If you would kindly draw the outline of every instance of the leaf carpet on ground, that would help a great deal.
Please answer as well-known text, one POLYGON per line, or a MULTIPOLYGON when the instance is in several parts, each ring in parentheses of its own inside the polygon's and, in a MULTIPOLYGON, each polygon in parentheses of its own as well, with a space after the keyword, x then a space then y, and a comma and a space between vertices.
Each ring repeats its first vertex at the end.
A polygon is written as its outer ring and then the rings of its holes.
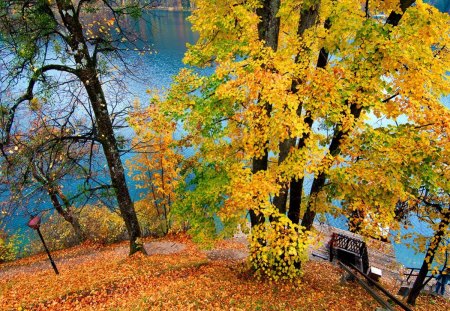
MULTIPOLYGON (((149 256, 138 254, 128 258, 120 251, 126 244, 118 244, 100 249, 91 245, 87 245, 55 253, 61 273, 57 277, 49 267, 39 266, 39 270, 26 270, 25 268, 44 259, 41 255, 0 266, 16 273, 5 274, 0 281, 0 310, 7 310, 356 310, 374 310, 377 303, 355 283, 340 284, 342 271, 325 261, 320 262, 311 261, 306 264, 305 273, 298 282, 271 282, 256 279, 245 269, 245 263, 232 260, 208 260, 207 253, 197 248, 186 236, 173 236, 152 245, 164 245, 160 243, 182 243, 186 246, 184 250, 175 254, 156 254, 149 256), (65 256, 82 259, 78 264, 76 260, 64 260, 65 256)), ((416 310, 448 310, 450 304, 443 299, 425 296, 420 298, 416 310)), ((215 248, 219 250, 242 250, 245 246, 232 242, 221 242, 215 248)))

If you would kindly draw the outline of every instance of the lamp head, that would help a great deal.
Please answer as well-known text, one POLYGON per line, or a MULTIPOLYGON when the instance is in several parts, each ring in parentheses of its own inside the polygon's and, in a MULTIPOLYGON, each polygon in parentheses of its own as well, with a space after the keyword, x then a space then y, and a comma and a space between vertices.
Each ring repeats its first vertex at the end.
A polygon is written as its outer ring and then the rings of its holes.
POLYGON ((26 225, 35 230, 39 229, 40 223, 41 223, 41 219, 40 216, 36 215, 37 216, 30 216, 30 219, 26 225))

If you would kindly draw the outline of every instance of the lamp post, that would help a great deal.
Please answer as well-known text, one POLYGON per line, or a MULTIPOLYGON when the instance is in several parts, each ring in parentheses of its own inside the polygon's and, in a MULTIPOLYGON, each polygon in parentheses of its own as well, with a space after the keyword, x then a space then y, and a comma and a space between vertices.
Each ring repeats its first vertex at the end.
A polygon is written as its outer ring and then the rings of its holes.
POLYGON ((30 219, 26 226, 28 226, 33 229, 36 230, 41 240, 45 250, 48 256, 53 269, 58 276, 59 272, 57 268, 55 263, 52 258, 49 250, 40 231, 40 227, 41 219, 38 215, 34 216, 30 216, 30 219))

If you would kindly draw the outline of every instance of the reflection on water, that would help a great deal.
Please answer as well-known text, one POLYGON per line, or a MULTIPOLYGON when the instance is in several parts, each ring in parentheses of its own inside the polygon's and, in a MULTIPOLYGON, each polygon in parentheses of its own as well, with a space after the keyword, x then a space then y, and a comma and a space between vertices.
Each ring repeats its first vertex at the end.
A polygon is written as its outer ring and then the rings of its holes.
POLYGON ((127 85, 132 92, 140 98, 145 97, 145 90, 150 89, 154 90, 159 89, 168 88, 172 81, 172 77, 177 74, 180 68, 183 67, 182 59, 185 52, 187 43, 193 44, 199 36, 192 32, 190 23, 185 20, 191 14, 188 12, 182 12, 157 10, 153 10, 144 13, 143 18, 137 21, 129 20, 130 26, 140 39, 136 44, 139 49, 143 49, 149 46, 152 50, 152 54, 140 55, 134 51, 125 52, 125 57, 128 63, 132 65, 133 72, 137 78, 127 85))

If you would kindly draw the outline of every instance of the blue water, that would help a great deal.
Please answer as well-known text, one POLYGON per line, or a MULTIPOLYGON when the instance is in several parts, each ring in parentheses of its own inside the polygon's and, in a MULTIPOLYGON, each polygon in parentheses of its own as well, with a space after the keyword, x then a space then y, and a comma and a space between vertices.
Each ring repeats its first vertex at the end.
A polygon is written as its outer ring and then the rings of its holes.
MULTIPOLYGON (((408 229, 401 229, 401 235, 403 236, 406 234, 412 234, 411 238, 402 239, 401 243, 397 243, 394 239, 396 232, 392 232, 391 243, 393 244, 396 257, 399 262, 406 267, 416 267, 420 268, 422 264, 425 254, 425 252, 416 252, 412 246, 415 245, 414 240, 415 234, 419 234, 423 236, 430 237, 433 235, 433 230, 429 226, 424 223, 419 221, 416 216, 412 215, 409 219, 411 226, 408 227, 408 229)), ((348 230, 348 226, 346 218, 342 216, 337 218, 328 215, 324 218, 326 218, 326 223, 330 225, 344 230, 348 230)))
MULTIPOLYGON (((148 47, 152 48, 152 54, 140 55, 133 51, 125 52, 125 59, 132 73, 127 78, 126 83, 129 93, 127 102, 132 102, 134 98, 139 98, 143 105, 150 100, 146 90, 162 90, 171 86, 172 78, 184 65, 182 61, 188 43, 194 44, 199 36, 191 31, 190 25, 186 20, 190 13, 158 10, 143 13, 143 19, 138 22, 129 19, 128 26, 138 33, 143 42, 138 44, 138 48, 148 47)), ((33 233, 26 226, 30 212, 35 214, 40 211, 47 210, 51 204, 44 194, 32 200, 26 210, 19 208, 15 212, 15 217, 0 225, 5 227, 10 232, 22 231, 26 235, 33 233)), ((66 195, 75 190, 81 185, 82 181, 72 180, 64 180, 63 184, 66 195)), ((140 191, 133 180, 127 175, 127 181, 133 201, 138 200, 140 191)), ((125 154, 122 158, 124 162, 132 157, 132 154, 125 154)), ((129 136, 130 132, 125 130, 122 135, 129 136)), ((110 178, 104 176, 103 180, 107 182, 110 178)), ((0 195, 0 201, 4 201, 0 195)))
POLYGON ((432 5, 439 9, 441 12, 445 12, 450 14, 450 1, 448 0, 425 0, 424 2, 432 5))
MULTIPOLYGON (((186 49, 186 42, 194 43, 198 37, 190 30, 190 24, 185 20, 190 14, 186 12, 152 11, 144 14, 145 20, 132 25, 143 39, 146 46, 151 46, 155 54, 140 56, 136 53, 130 52, 125 56, 131 65, 132 63, 135 76, 127 81, 132 95, 143 101, 149 100, 145 90, 161 90, 170 86, 173 77, 183 66, 182 59, 186 49)), ((412 240, 406 240, 401 244, 394 244, 397 259, 406 266, 420 266, 423 259, 423 254, 416 254, 411 248, 407 248, 406 243, 412 243, 412 240)), ((6 224, 8 230, 13 231, 24 230, 25 234, 31 233, 26 224, 28 217, 25 213, 19 211, 12 222, 6 224)), ((415 226, 403 233, 415 231, 425 234, 430 235, 432 231, 413 217, 412 222, 415 226)), ((429 0, 443 12, 450 12, 450 1, 444 0, 429 0)), ((133 200, 139 200, 139 192, 134 181, 127 176, 127 180, 133 200)), ((341 218, 337 219, 328 216, 329 224, 347 230, 346 220, 341 218)), ((36 210, 43 209, 50 204, 45 200, 35 206, 36 210)), ((77 185, 72 181, 68 181, 66 190, 77 185)), ((450 98, 446 97, 444 101, 445 105, 450 107, 450 98)), ((130 158, 130 154, 123 156, 124 161, 130 158)))

